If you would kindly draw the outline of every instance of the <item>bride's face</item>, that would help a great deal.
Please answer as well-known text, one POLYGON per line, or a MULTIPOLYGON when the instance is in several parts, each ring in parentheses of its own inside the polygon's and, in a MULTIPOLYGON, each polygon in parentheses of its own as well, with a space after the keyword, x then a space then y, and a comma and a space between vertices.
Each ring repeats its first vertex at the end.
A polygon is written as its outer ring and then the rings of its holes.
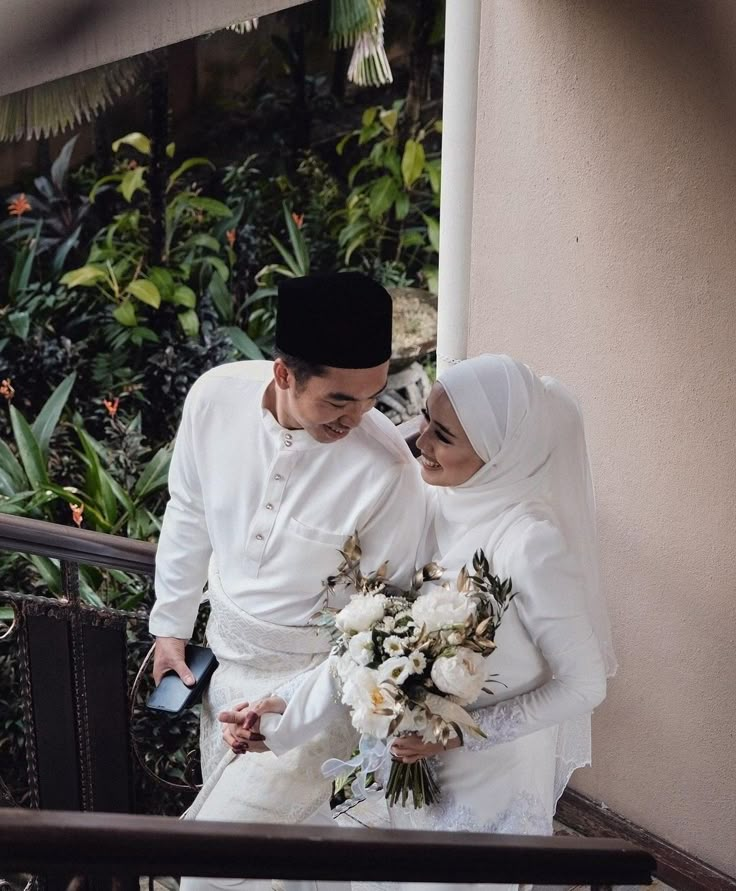
POLYGON ((421 472, 424 479, 429 485, 450 487, 460 485, 468 480, 482 467, 484 463, 473 449, 441 384, 436 383, 431 390, 423 415, 424 419, 417 445, 421 453, 420 458, 421 472))

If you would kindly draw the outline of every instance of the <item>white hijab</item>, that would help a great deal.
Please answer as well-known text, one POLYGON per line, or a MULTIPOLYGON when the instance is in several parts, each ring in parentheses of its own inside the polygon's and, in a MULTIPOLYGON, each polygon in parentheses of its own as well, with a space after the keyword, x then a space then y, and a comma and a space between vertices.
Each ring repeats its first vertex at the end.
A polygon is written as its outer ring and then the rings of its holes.
MULTIPOLYGON (((617 666, 612 644, 610 626, 600 583, 595 522, 595 503, 582 417, 577 400, 563 384, 551 377, 539 378, 525 365, 505 355, 483 355, 459 363, 443 373, 439 379, 474 450, 485 463, 476 474, 459 487, 437 487, 435 524, 438 538, 448 540, 459 526, 476 529, 492 553, 509 527, 522 516, 539 507, 552 514, 583 573, 587 612, 598 640, 608 676, 614 675, 617 666)), ((560 794, 574 768, 590 761, 590 716, 561 724, 558 740, 557 790, 560 794)))

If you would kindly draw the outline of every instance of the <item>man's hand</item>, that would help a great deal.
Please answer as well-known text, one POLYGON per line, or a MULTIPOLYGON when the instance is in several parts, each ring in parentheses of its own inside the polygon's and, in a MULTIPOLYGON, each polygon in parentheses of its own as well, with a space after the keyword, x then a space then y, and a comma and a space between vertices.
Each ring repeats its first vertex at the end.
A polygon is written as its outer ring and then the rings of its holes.
POLYGON ((185 648, 188 641, 172 637, 158 637, 155 642, 154 653, 153 678, 157 687, 166 672, 173 670, 187 686, 192 686, 195 682, 195 678, 185 662, 185 648))
POLYGON ((446 750, 452 749, 462 746, 459 737, 455 737, 448 741, 446 746, 436 742, 425 743, 418 734, 410 734, 395 739, 391 746, 391 754, 395 760, 408 764, 412 764, 416 762, 433 756, 446 750))
POLYGON ((252 703, 245 702, 235 706, 232 710, 222 712, 217 718, 226 726, 223 732, 223 741, 237 754, 243 754, 247 752, 261 753, 269 750, 264 737, 260 732, 260 718, 262 714, 269 713, 283 714, 286 708, 286 702, 279 697, 272 696, 263 698, 252 703))

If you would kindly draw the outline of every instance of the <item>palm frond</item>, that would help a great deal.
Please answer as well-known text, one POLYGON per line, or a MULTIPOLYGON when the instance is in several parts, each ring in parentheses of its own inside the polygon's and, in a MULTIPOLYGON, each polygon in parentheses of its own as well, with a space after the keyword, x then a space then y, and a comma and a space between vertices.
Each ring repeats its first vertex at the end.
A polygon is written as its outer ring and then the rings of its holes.
POLYGON ((116 98, 129 90, 140 76, 144 65, 139 56, 70 75, 59 80, 29 88, 0 98, 0 142, 52 136, 69 128, 91 120, 113 103, 116 98))
MULTIPOLYGON (((354 50, 348 70, 348 79, 359 86, 381 86, 392 82, 393 78, 384 43, 384 25, 385 3, 368 0, 375 12, 373 23, 359 34, 355 42, 354 50)), ((334 5, 345 0, 333 0, 334 5)))
POLYGON ((258 28, 258 18, 252 18, 229 26, 228 29, 241 34, 249 33, 258 28))

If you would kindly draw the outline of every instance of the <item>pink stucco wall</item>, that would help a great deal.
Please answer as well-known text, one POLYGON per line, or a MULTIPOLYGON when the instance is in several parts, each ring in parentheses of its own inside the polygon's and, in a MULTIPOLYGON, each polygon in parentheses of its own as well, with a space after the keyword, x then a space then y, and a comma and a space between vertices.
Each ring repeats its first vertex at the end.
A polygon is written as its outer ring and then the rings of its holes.
POLYGON ((604 572, 621 668, 594 720, 594 767, 577 773, 573 786, 731 874, 736 874, 736 219, 736 4, 711 0, 483 0, 469 352, 505 351, 569 382, 583 401, 597 489, 604 572))

